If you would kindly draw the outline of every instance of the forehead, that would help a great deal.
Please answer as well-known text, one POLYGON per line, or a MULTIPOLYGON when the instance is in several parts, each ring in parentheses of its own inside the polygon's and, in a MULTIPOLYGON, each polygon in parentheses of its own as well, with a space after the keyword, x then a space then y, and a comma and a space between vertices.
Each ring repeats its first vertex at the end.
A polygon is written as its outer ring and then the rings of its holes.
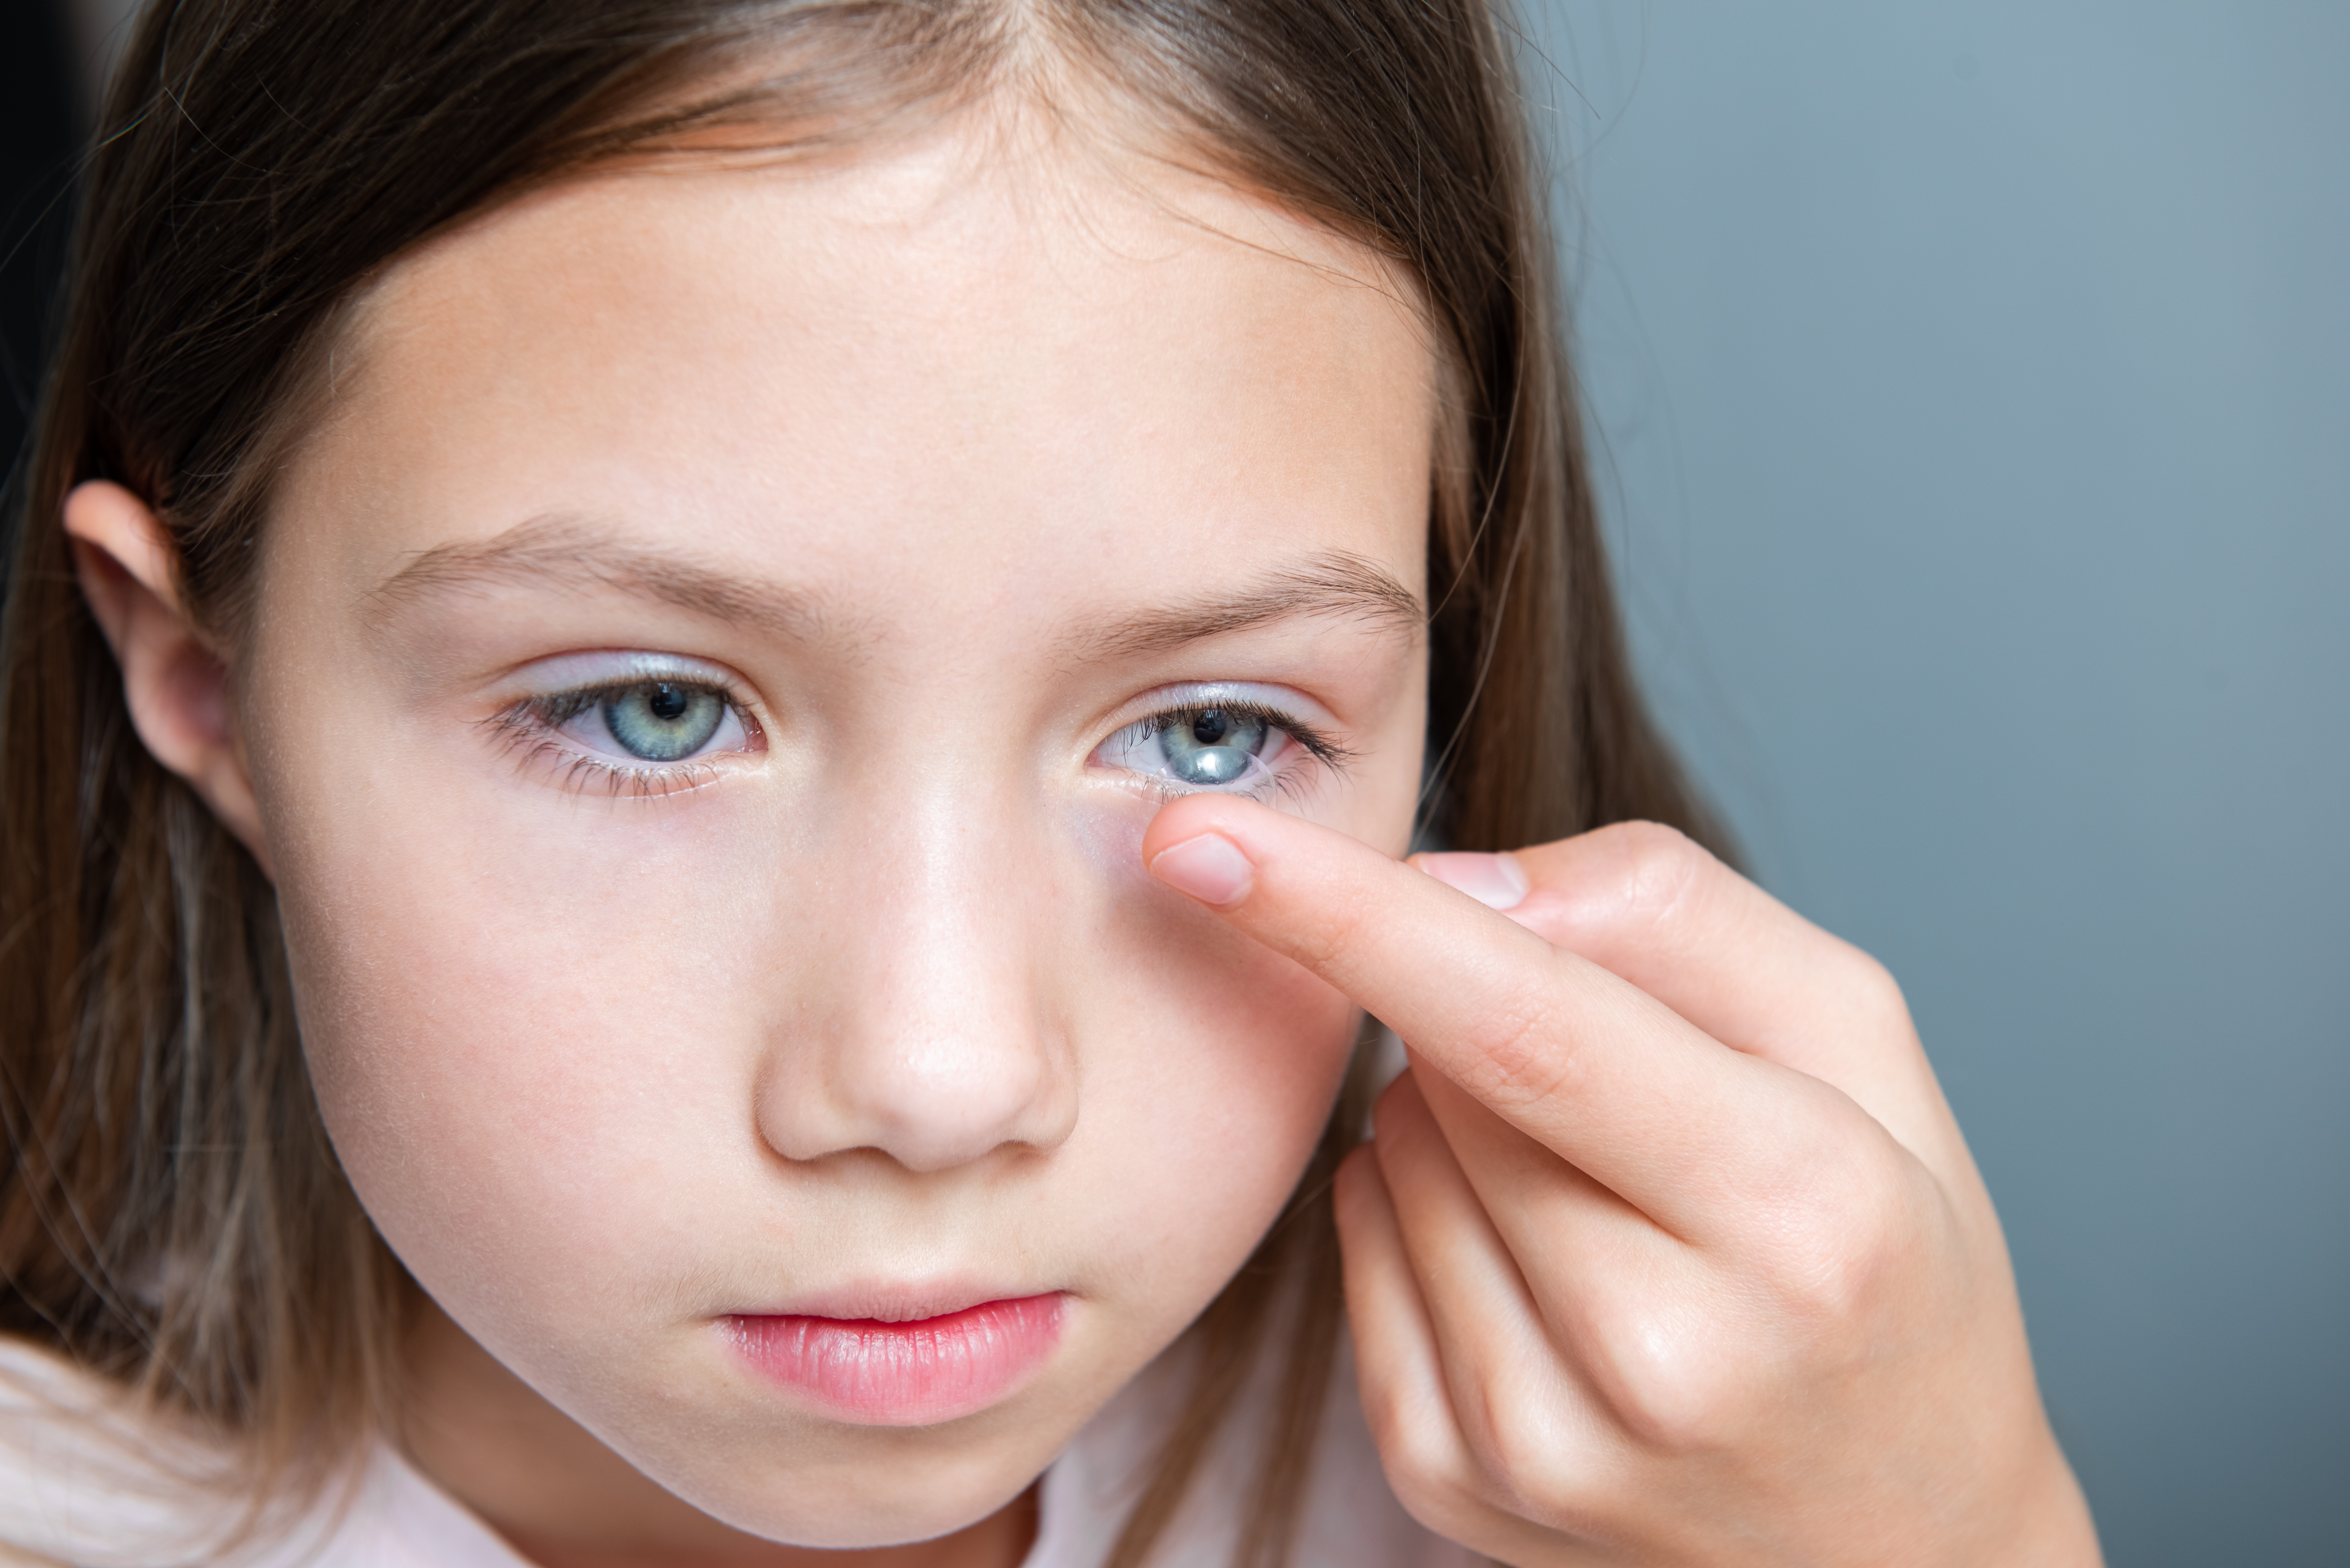
POLYGON ((1434 398, 1434 357, 1411 289, 1368 251, 1211 179, 1092 144, 969 126, 824 165, 698 166, 600 175, 531 197, 439 243, 394 269, 361 305, 340 384, 289 488, 361 524, 346 539, 354 575, 389 574, 417 550, 478 540, 549 515, 690 541, 706 554, 790 548, 803 574, 965 571, 1012 548, 1149 565, 1154 550, 1345 550, 1389 557, 1417 590, 1434 398))

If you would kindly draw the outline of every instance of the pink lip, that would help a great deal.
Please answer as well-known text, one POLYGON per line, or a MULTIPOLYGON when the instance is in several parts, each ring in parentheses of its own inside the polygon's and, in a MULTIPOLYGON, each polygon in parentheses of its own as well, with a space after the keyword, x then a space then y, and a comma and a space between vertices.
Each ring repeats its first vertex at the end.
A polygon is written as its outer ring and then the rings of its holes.
POLYGON ((986 1302, 940 1315, 900 1321, 806 1315, 733 1315, 726 1320, 741 1353, 757 1371, 787 1388, 805 1394, 830 1414, 863 1424, 894 1426, 931 1425, 979 1411, 1005 1397, 1047 1357, 1058 1341, 1065 1315, 1060 1293, 986 1302))

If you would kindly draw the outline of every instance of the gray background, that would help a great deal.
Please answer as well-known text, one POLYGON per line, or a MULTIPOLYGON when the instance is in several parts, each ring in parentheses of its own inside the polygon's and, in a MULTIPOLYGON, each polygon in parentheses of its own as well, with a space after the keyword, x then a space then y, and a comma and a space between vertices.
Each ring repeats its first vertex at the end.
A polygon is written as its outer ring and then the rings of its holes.
POLYGON ((2008 1226, 2046 1396, 2116 1564, 2350 1564, 2350 5, 2141 0, 1978 0, 1978 4, 1527 0, 1530 31, 1556 70, 1534 85, 1558 147, 1583 355, 1642 668, 1671 725, 1772 888, 1888 961, 1902 981, 2008 1226))

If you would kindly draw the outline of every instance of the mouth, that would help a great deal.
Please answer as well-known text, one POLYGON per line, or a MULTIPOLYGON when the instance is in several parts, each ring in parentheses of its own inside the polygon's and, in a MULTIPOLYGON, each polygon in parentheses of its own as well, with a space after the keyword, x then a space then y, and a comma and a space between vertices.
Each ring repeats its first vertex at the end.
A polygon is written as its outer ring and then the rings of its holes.
POLYGON ((845 1317, 807 1314, 731 1314, 723 1320, 741 1356, 758 1373, 837 1419, 874 1426, 929 1426, 978 1412, 1010 1396, 1043 1364, 1058 1343, 1066 1317, 1064 1294, 992 1300, 931 1315, 845 1317))

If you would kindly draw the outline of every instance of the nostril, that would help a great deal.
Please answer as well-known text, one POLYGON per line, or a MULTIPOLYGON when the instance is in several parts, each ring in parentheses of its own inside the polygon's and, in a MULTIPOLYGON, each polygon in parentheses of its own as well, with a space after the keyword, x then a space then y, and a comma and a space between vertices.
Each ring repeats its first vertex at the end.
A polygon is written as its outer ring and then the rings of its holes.
POLYGON ((1004 1146, 1034 1143, 1041 1128, 1035 1115, 1042 1075, 1035 1053, 975 1052, 957 1042, 922 1052, 921 1068, 900 1076, 867 1110, 866 1121, 880 1134, 877 1147, 913 1170, 938 1170, 976 1160, 1004 1146))
POLYGON ((758 1094, 758 1123, 767 1145, 785 1158, 805 1163, 852 1149, 870 1149, 913 1171, 936 1171, 983 1159, 1011 1146, 1047 1151, 1064 1143, 1074 1127, 1077 1097, 1067 1051, 1061 1041, 1024 1029, 980 1027, 875 1049, 851 1035, 785 1046, 773 1054, 758 1094))

